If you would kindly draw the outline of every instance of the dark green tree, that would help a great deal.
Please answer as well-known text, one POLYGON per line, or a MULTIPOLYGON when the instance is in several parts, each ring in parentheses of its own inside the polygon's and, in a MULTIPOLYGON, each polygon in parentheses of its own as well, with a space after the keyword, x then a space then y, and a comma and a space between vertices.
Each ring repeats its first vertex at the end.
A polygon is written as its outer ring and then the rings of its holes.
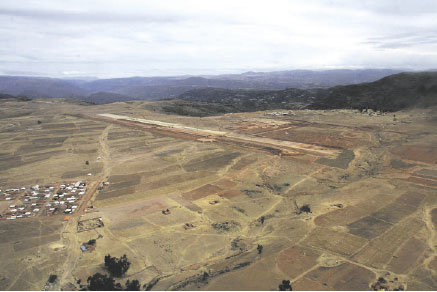
POLYGON ((134 280, 130 281, 128 279, 126 283, 125 287, 126 286, 125 290, 128 291, 139 291, 140 289, 140 284, 138 280, 134 280))
POLYGON ((257 248, 258 252, 258 254, 261 254, 263 249, 263 246, 259 244, 258 244, 257 248))
POLYGON ((290 284, 290 280, 283 280, 281 284, 280 284, 278 288, 279 288, 279 291, 292 291, 292 286, 290 284))
POLYGON ((130 263, 127 258, 124 254, 121 258, 111 257, 109 254, 105 256, 105 266, 111 275, 112 276, 116 277, 120 277, 124 275, 129 268, 130 267, 130 263))
POLYGON ((88 277, 87 281, 88 285, 87 286, 88 290, 93 291, 118 291, 122 290, 121 285, 120 283, 115 283, 115 280, 111 277, 98 273, 97 273, 92 276, 88 277))
POLYGON ((311 213, 311 209, 310 209, 309 205, 306 204, 304 205, 299 208, 301 212, 310 213, 311 213))

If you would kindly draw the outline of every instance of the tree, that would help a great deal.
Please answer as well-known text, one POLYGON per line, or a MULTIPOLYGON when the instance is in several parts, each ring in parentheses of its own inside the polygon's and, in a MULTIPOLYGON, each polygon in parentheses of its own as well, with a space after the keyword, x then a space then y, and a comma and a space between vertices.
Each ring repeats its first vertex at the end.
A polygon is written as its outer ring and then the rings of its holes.
POLYGON ((302 212, 309 213, 311 213, 311 209, 310 209, 309 205, 306 204, 302 206, 298 209, 302 212))
POLYGON ((126 286, 125 290, 128 291, 139 291, 140 289, 140 284, 138 280, 134 280, 130 281, 128 279, 126 283, 125 287, 126 286))
POLYGON ((292 286, 290 284, 290 280, 283 280, 281 284, 279 286, 279 291, 292 291, 292 286))
POLYGON ((56 281, 57 277, 57 275, 55 274, 51 274, 49 277, 48 282, 50 283, 54 283, 56 281))
POLYGON ((258 244, 257 248, 258 252, 258 254, 261 254, 263 249, 263 246, 259 244, 258 244))
POLYGON ((89 161, 88 160, 84 163, 87 165, 89 165, 89 161))
POLYGON ((98 273, 97 273, 92 276, 88 277, 87 282, 88 284, 87 289, 93 291, 118 291, 122 290, 121 285, 120 283, 115 283, 114 279, 105 275, 98 273))
POLYGON ((124 275, 129 268, 130 267, 130 263, 127 258, 125 254, 121 258, 112 257, 108 254, 105 258, 105 266, 111 275, 112 276, 116 277, 120 277, 124 275))
POLYGON ((39 120, 38 119, 37 124, 41 124, 42 122, 39 120))

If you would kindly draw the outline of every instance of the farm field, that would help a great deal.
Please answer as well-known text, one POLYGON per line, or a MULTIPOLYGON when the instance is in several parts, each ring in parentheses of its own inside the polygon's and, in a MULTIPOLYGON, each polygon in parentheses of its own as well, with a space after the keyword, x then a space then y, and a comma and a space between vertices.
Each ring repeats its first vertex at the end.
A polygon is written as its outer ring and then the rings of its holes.
MULTIPOLYGON (((99 105, 91 105, 59 99, 37 99, 29 101, 0 100, 0 190, 4 191, 25 186, 61 184, 68 182, 87 181, 87 190, 77 210, 66 219, 64 212, 50 216, 33 216, 16 220, 0 220, 0 290, 78 290, 94 272, 104 273, 104 255, 121 256, 125 253, 132 265, 121 281, 138 279, 144 289, 159 290, 277 290, 282 280, 290 280, 294 290, 373 290, 381 276, 390 289, 437 290, 437 159, 437 115, 434 109, 401 111, 394 114, 368 115, 355 110, 297 110, 278 116, 264 112, 238 113, 201 118, 162 114, 148 109, 148 102, 137 101, 99 105), (82 252, 81 245, 95 239, 95 248, 82 252), (50 274, 58 275, 55 284, 47 284, 50 274)), ((0 214, 6 212, 12 203, 3 198, 0 202, 0 214)))

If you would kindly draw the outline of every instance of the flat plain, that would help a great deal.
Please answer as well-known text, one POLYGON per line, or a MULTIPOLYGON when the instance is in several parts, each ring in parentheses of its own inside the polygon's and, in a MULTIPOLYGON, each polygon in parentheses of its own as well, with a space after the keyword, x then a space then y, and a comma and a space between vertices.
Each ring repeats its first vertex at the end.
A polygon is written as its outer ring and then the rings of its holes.
MULTIPOLYGON (((371 290, 378 278, 383 277, 390 289, 437 290, 437 146, 437 115, 435 109, 414 109, 391 113, 364 113, 354 110, 297 110, 293 111, 238 113, 198 118, 164 114, 149 110, 147 102, 137 101, 99 105, 90 105, 58 99, 37 99, 29 101, 3 100, 0 107, 0 188, 4 193, 6 189, 67 182, 87 181, 89 195, 84 199, 79 211, 67 218, 63 215, 45 216, 0 221, 0 290, 43 290, 50 273, 58 276, 57 283, 45 289, 77 289, 95 272, 104 273, 103 259, 106 254, 117 256, 126 255, 132 264, 123 280, 136 279, 153 290, 276 290, 282 280, 290 280, 294 290, 371 290), (105 226, 78 231, 78 221, 102 217, 105 226), (80 246, 91 239, 96 239, 95 250, 82 252, 80 246), (303 205, 310 206, 310 213, 299 210, 303 205), (263 248, 260 254, 257 249, 260 244, 263 248)), ((0 197, 0 213, 6 212, 13 203, 0 197)))

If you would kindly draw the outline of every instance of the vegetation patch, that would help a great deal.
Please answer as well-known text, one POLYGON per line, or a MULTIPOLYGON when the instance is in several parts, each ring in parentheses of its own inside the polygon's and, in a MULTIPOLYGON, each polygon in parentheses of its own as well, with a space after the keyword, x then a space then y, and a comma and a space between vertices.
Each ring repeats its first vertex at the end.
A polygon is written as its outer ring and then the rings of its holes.
POLYGON ((352 234, 369 239, 371 239, 383 233, 393 225, 384 221, 371 216, 368 216, 363 218, 348 225, 349 231, 352 234))
POLYGON ((355 157, 354 152, 351 150, 345 150, 339 154, 336 159, 331 159, 323 157, 316 160, 316 164, 317 163, 329 166, 343 169, 347 169, 349 165, 349 164, 355 157))
POLYGON ((226 232, 233 231, 240 228, 241 224, 237 222, 232 220, 231 221, 227 221, 218 223, 213 223, 211 226, 216 230, 222 232, 226 232))
POLYGON ((416 166, 415 164, 410 164, 405 162, 401 160, 398 160, 394 159, 396 160, 391 160, 390 163, 391 167, 396 169, 400 169, 409 168, 416 166))

